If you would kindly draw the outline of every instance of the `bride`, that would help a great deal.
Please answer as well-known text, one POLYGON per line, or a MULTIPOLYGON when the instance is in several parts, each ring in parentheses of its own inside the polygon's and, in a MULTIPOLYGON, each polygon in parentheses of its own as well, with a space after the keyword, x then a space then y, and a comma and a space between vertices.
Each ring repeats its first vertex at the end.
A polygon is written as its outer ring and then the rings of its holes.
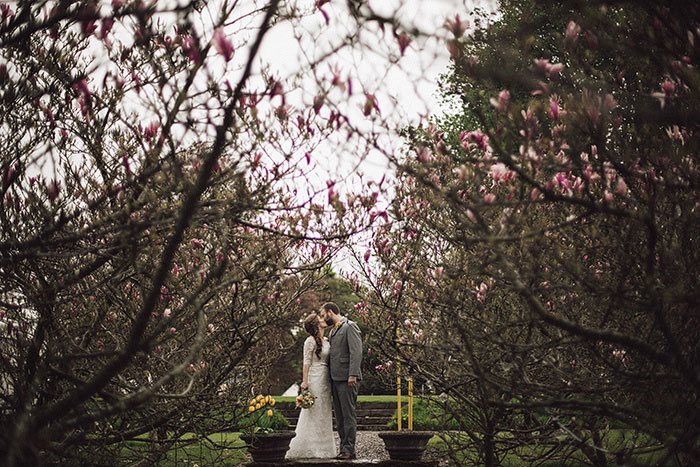
POLYGON ((302 409, 296 428, 296 435, 292 440, 286 458, 331 458, 336 456, 336 452, 332 421, 332 405, 330 381, 328 362, 330 350, 330 343, 322 336, 327 324, 313 313, 304 319, 304 329, 308 332, 309 336, 304 343, 303 356, 303 380, 300 386, 302 390, 307 389, 316 396, 315 404, 307 409, 302 409))

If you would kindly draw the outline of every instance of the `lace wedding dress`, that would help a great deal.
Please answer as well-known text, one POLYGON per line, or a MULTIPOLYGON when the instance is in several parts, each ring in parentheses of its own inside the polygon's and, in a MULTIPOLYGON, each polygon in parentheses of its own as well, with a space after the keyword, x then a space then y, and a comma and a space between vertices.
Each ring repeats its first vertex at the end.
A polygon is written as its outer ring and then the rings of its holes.
POLYGON ((330 351, 330 343, 324 339, 320 360, 315 353, 316 344, 313 337, 308 337, 304 344, 303 357, 304 364, 310 365, 308 377, 309 390, 317 397, 313 406, 308 409, 302 409, 296 428, 296 436, 291 440, 290 447, 286 455, 287 458, 331 458, 337 455, 333 433, 332 416, 332 401, 328 363, 330 351))

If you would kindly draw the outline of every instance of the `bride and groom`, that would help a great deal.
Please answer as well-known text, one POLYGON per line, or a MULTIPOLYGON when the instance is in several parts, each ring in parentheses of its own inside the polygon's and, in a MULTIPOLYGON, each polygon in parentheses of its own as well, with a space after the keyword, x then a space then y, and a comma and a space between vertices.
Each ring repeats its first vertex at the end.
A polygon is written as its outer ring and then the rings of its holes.
POLYGON ((307 389, 317 397, 313 406, 307 409, 302 409, 296 428, 296 436, 292 439, 286 458, 333 458, 346 460, 355 459, 356 421, 356 408, 362 353, 361 335, 357 324, 341 316, 337 305, 330 302, 321 307, 318 314, 312 313, 304 321, 304 327, 309 335, 304 344, 303 357, 303 374, 301 389, 307 389), (339 453, 337 455, 334 439, 331 406, 335 413, 337 428, 340 440, 339 453), (326 327, 331 327, 328 338, 323 337, 326 327))

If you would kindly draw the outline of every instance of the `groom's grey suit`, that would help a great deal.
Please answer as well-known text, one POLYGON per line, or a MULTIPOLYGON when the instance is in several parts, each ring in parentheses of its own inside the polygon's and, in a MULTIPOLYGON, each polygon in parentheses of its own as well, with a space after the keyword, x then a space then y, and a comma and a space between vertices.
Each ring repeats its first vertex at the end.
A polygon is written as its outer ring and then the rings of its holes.
POLYGON ((329 371, 332 382, 331 386, 333 399, 333 404, 338 432, 340 439, 340 452, 354 454, 355 450, 356 430, 356 407, 359 381, 361 376, 362 343, 360 330, 356 323, 343 317, 339 326, 331 330, 330 337, 330 346, 329 371), (348 377, 356 377, 358 382, 354 387, 348 385, 348 377))

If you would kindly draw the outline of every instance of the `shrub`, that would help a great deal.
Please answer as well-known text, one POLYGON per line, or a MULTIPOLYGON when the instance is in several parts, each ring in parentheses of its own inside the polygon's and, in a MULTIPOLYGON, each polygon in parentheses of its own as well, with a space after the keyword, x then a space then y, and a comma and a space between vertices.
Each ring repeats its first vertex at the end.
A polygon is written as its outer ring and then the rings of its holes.
MULTIPOLYGON (((453 415, 446 411, 442 405, 435 401, 423 398, 416 398, 413 403, 413 430, 419 430, 436 431, 459 430, 459 424, 453 415)), ((408 427, 408 407, 402 407, 402 428, 408 427)), ((395 412, 391 421, 386 425, 390 429, 397 429, 397 412, 395 412)))
POLYGON ((242 409, 236 412, 236 426, 238 431, 245 432, 260 432, 261 430, 268 431, 277 431, 289 429, 289 422, 285 416, 274 408, 270 407, 265 410, 272 410, 272 417, 250 417, 246 408, 242 409))

